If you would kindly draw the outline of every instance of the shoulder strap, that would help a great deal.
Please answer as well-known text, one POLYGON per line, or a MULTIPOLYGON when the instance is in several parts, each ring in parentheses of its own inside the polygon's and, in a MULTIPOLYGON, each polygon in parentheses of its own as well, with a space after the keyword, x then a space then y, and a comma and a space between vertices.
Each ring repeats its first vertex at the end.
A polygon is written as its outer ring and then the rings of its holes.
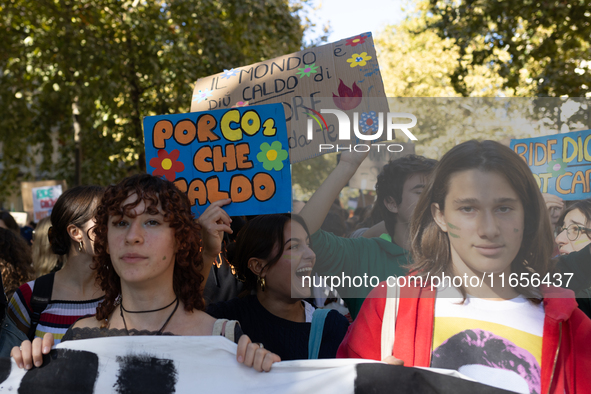
POLYGON ((399 303, 400 290, 398 286, 387 286, 387 294, 382 324, 381 341, 381 358, 382 360, 389 356, 393 355, 393 350, 395 339, 395 329, 399 303))
POLYGON ((308 359, 318 359, 322 338, 326 317, 331 310, 332 309, 316 309, 313 314, 309 339, 308 348, 308 359))
POLYGON ((242 330, 238 321, 234 320, 222 319, 216 319, 212 332, 212 336, 223 336, 228 339, 237 344, 239 339, 243 334, 242 330))
POLYGON ((2 279, 0 274, 0 283, 1 287, 0 300, 0 319, 3 320, 6 314, 6 309, 8 305, 8 301, 6 295, 2 279))
POLYGON ((40 277, 35 280, 33 292, 31 298, 31 308, 32 306, 31 323, 27 337, 32 341, 35 336, 37 326, 40 320, 41 313, 47 308, 47 306, 51 299, 51 295, 53 286, 55 273, 51 273, 40 277))

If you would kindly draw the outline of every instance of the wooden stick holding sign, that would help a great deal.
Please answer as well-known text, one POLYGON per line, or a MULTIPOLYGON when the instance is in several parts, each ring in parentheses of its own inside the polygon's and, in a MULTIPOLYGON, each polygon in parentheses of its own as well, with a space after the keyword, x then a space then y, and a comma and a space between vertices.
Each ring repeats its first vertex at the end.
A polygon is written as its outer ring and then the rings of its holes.
POLYGON ((266 105, 192 113, 145 117, 144 130, 147 171, 156 176, 165 177, 188 195, 194 213, 199 216, 209 204, 222 199, 230 198, 233 202, 225 208, 229 215, 250 215, 291 212, 291 177, 284 109, 281 104, 266 105))

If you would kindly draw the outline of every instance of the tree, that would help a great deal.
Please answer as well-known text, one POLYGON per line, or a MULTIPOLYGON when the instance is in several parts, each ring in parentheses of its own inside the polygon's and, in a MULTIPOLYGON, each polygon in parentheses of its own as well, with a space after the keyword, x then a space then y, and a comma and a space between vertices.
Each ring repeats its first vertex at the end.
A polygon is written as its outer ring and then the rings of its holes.
POLYGON ((458 62, 452 75, 452 82, 455 90, 462 95, 468 95, 465 78, 469 71, 469 66, 488 65, 498 68, 498 73, 504 80, 504 87, 515 90, 517 95, 524 86, 538 96, 563 96, 578 97, 591 96, 591 64, 589 60, 591 38, 591 0, 525 0, 517 2, 492 0, 429 0, 429 9, 433 16, 427 29, 434 28, 440 37, 454 40, 459 49, 460 58, 471 55, 469 64, 458 62))
POLYGON ((79 125, 83 183, 109 184, 131 173, 145 171, 142 123, 143 116, 189 111, 192 95, 192 85, 197 78, 299 50, 302 44, 303 30, 297 11, 308 4, 306 0, 291 4, 286 0, 182 0, 157 1, 127 0, 0 0, 0 98, 0 133, 1 137, 0 198, 17 185, 16 181, 44 177, 64 178, 75 185, 74 126, 79 125))
POLYGON ((405 20, 396 25, 386 27, 376 38, 376 46, 387 97, 457 97, 462 95, 455 88, 454 72, 460 63, 466 70, 464 77, 464 96, 481 97, 492 97, 500 95, 511 95, 512 92, 503 90, 504 80, 498 73, 498 67, 489 65, 472 65, 470 54, 460 55, 461 49, 453 38, 442 38, 433 30, 426 28, 439 20, 428 12, 428 3, 421 1, 405 20))
POLYGON ((324 154, 311 159, 292 164, 292 183, 294 186, 294 194, 292 198, 307 201, 310 197, 320 186, 336 166, 337 162, 337 154, 324 154))

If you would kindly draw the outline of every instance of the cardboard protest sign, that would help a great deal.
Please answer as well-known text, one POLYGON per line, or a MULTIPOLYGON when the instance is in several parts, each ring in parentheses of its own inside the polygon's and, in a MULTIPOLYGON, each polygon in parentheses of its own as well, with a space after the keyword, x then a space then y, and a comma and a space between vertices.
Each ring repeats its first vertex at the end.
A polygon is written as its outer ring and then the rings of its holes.
POLYGON ((523 158, 531 169, 542 192, 556 195, 566 200, 577 200, 591 197, 590 183, 591 173, 591 130, 573 132, 526 139, 512 139, 510 146, 519 156, 523 158))
POLYGON ((32 189, 39 187, 48 186, 61 185, 63 191, 67 190, 67 183, 63 180, 45 180, 43 181, 21 182, 21 193, 23 204, 23 210, 28 213, 33 214, 33 208, 32 189))
POLYGON ((57 185, 36 187, 31 189, 32 193, 32 197, 34 217, 34 222, 37 223, 37 222, 50 214, 57 200, 62 193, 62 185, 57 185))
MULTIPOLYGON (((371 33, 365 33, 323 46, 308 49, 251 65, 231 69, 209 77, 198 80, 195 86, 191 108, 192 112, 265 103, 283 103, 285 108, 291 163, 299 162, 320 154, 318 147, 322 139, 316 138, 312 141, 306 137, 306 129, 300 127, 294 128, 291 124, 292 118, 300 113, 317 113, 321 110, 318 98, 330 98, 330 108, 342 111, 353 111, 369 114, 372 110, 375 115, 388 112, 388 105, 371 33), (364 100, 371 99, 371 109, 364 100)), ((335 129, 338 120, 333 116, 326 116, 325 133, 335 129)))
POLYGON ((291 177, 283 105, 271 104, 184 114, 144 117, 144 130, 147 172, 174 182, 177 187, 188 195, 194 213, 199 217, 210 203, 230 197, 233 202, 224 208, 229 215, 249 215, 291 212, 291 177))

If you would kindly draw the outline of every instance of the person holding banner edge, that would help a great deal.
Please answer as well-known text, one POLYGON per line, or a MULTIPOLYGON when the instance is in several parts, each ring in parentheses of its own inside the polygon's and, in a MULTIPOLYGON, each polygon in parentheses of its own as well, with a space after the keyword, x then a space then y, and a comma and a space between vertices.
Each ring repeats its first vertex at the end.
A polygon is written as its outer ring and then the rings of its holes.
MULTIPOLYGON (((405 275, 407 271, 404 267, 412 261, 409 254, 410 242, 404 242, 409 232, 410 220, 397 220, 395 230, 405 236, 391 238, 388 233, 379 238, 359 238, 351 239, 339 237, 323 232, 320 227, 330 208, 331 203, 336 198, 368 154, 364 152, 350 152, 344 151, 337 166, 309 200, 300 213, 310 229, 313 248, 318 260, 314 271, 321 275, 377 276, 381 282, 391 276, 405 275), (398 239, 402 239, 402 245, 395 244, 398 239)), ((383 198, 386 209, 392 209, 392 216, 410 218, 420 194, 429 177, 433 164, 429 165, 429 159, 419 157, 415 160, 407 156, 389 163, 403 162, 414 163, 414 166, 396 165, 402 169, 406 169, 407 173, 384 177, 382 172, 378 178, 379 183, 377 188, 396 179, 403 179, 403 185, 398 205, 396 195, 383 198), (427 160, 423 165, 421 160, 427 160)), ((588 263, 591 256, 591 250, 589 246, 567 256, 561 256, 555 268, 561 273, 573 273, 572 279, 568 285, 568 289, 578 292, 591 287, 591 264, 588 263)), ((353 289, 349 288, 339 292, 348 305, 352 316, 355 317, 363 301, 372 288, 368 286, 353 289)))
POLYGON ((468 141, 453 148, 442 158, 418 203, 412 219, 411 233, 414 262, 409 268, 412 275, 424 278, 444 272, 452 276, 476 276, 488 272, 481 286, 448 284, 434 287, 429 282, 409 284, 400 288, 398 295, 391 299, 391 287, 383 283, 374 289, 365 301, 358 317, 351 327, 339 350, 338 356, 381 360, 393 356, 408 366, 432 367, 454 369, 482 383, 522 393, 567 393, 586 392, 591 383, 588 372, 591 365, 587 356, 591 351, 591 320, 578 309, 572 291, 557 286, 562 275, 554 272, 551 257, 553 244, 549 220, 544 202, 529 168, 508 148, 493 141, 468 141), (532 281, 509 284, 500 278, 514 275, 531 277, 532 281), (536 275, 553 283, 539 285, 533 279, 536 275))
MULTIPOLYGON (((99 284, 105 293, 105 299, 97 308, 97 317, 82 318, 69 329, 63 340, 116 336, 138 335, 221 335, 238 342, 237 361, 261 371, 268 371, 274 362, 280 361, 279 357, 242 335, 239 326, 226 320, 216 320, 202 311, 205 305, 201 293, 203 260, 211 262, 219 250, 223 231, 231 232, 229 216, 220 208, 229 201, 221 200, 212 204, 199 220, 203 230, 204 250, 200 255, 200 227, 194 220, 187 197, 170 182, 147 174, 129 177, 106 190, 96 215, 94 262, 99 284)), ((29 368, 42 365, 42 356, 50 351, 53 341, 52 336, 46 335, 43 339, 37 338, 31 343, 27 341, 12 349, 11 355, 19 367, 29 368)))

